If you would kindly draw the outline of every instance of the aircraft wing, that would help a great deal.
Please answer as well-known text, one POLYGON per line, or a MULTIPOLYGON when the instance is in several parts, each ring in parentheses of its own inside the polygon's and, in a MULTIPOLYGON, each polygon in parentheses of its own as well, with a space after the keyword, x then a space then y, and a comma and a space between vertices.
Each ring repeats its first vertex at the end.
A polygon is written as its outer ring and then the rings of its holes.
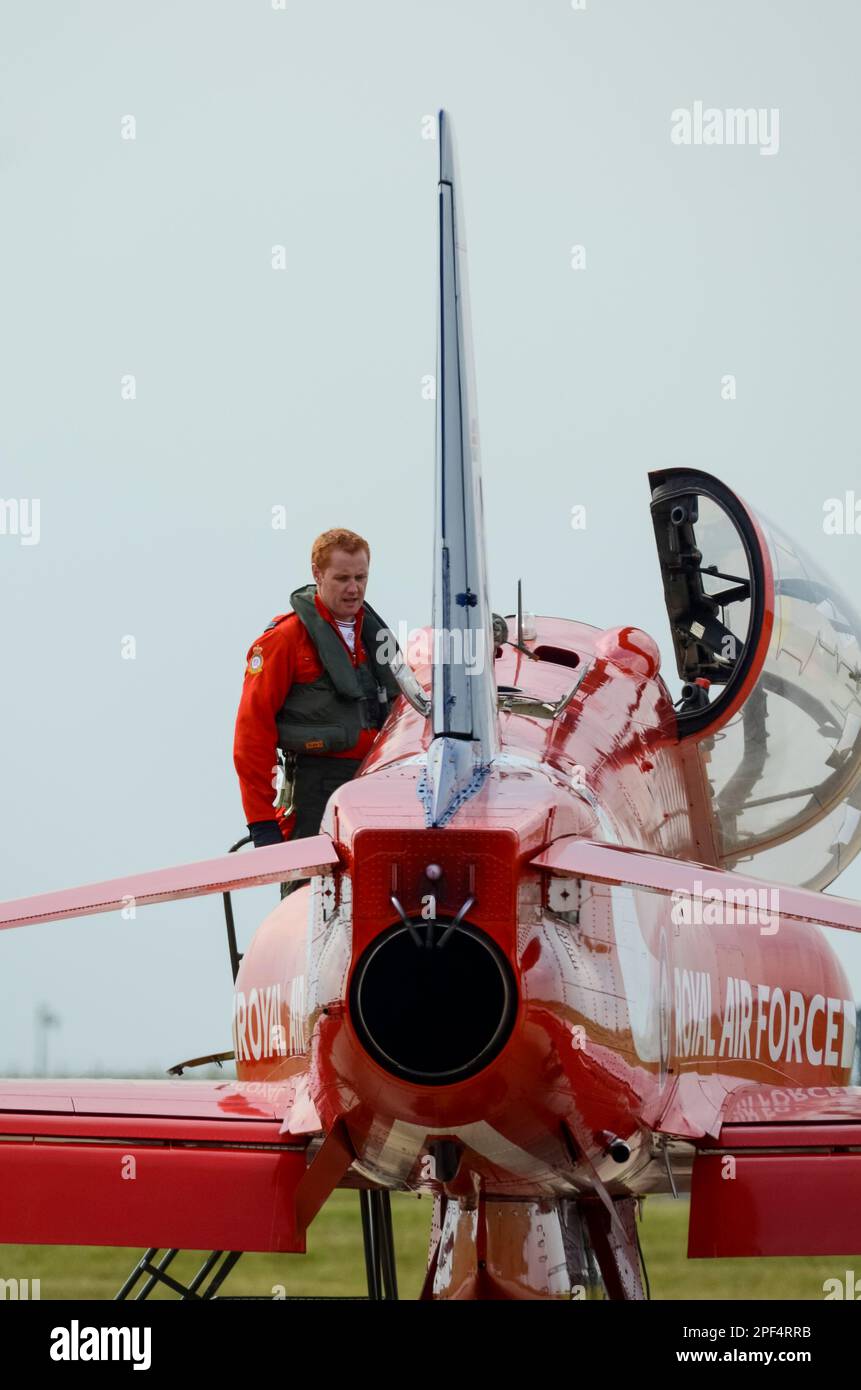
POLYGON ((303 1209, 310 1147, 320 1128, 302 1073, 278 1084, 183 1080, 0 1080, 0 1243, 101 1245, 215 1250, 304 1251, 307 1210, 303 1209))
MULTIPOLYGON (((178 1249, 304 1251, 306 1227, 349 1168, 353 1155, 338 1131, 322 1136, 303 1070, 278 1082, 166 1080, 0 1080, 0 1243, 112 1245, 178 1249)), ((279 845, 0 904, 0 927, 12 927, 98 913, 320 874, 339 860, 330 837, 321 835, 279 845)))
POLYGON ((693 1163, 688 1254, 690 1258, 797 1255, 856 1255, 861 1248, 861 1204, 857 1201, 861 1176, 861 1087, 772 1088, 752 1085, 736 1091, 727 1099, 718 1139, 698 1147, 693 1163))

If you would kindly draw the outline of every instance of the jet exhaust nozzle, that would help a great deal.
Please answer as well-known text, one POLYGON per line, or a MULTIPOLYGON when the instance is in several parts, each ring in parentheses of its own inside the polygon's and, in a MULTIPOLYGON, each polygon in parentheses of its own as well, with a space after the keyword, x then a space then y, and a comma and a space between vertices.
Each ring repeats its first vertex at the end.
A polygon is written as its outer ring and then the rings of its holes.
POLYGON ((517 991, 510 965, 494 940, 469 923, 435 919, 395 925, 376 938, 359 959, 352 977, 349 1006, 352 1023, 364 1048, 378 1064, 397 1077, 420 1084, 434 1086, 451 1084, 471 1078, 497 1056, 510 1036, 517 1010, 517 991))

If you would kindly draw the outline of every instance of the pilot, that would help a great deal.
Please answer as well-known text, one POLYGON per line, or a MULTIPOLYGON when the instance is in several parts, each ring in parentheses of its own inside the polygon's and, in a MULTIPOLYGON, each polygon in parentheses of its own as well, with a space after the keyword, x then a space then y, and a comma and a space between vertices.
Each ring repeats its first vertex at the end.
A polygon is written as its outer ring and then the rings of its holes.
MULTIPOLYGON (((255 848, 318 834, 328 798, 340 786, 353 777, 375 741, 399 687, 386 658, 386 638, 390 639, 389 654, 397 646, 383 620, 364 600, 370 561, 369 543, 349 529, 330 529, 318 537, 311 548, 311 569, 314 581, 291 593, 292 613, 277 615, 248 651, 243 688, 235 727, 234 756, 247 823, 255 848), (276 803, 277 750, 284 756, 284 785, 276 803)), ((298 884, 282 884, 282 897, 298 884)))

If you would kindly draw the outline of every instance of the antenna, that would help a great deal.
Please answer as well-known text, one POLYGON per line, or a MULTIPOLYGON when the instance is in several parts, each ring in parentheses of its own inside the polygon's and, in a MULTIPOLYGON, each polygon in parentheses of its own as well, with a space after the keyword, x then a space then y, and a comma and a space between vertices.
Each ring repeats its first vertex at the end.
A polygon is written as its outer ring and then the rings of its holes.
POLYGON ((517 587, 517 646, 523 648, 522 615, 522 581, 518 578, 517 587))

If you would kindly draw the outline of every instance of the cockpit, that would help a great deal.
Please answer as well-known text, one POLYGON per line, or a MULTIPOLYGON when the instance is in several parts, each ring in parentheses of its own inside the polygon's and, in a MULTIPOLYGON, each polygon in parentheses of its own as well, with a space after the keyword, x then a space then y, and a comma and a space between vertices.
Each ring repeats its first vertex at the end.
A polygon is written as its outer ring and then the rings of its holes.
POLYGON ((810 558, 771 523, 756 515, 720 481, 700 472, 678 470, 651 474, 653 522, 677 669, 683 684, 677 711, 680 738, 695 741, 710 793, 722 857, 728 867, 747 866, 752 873, 820 889, 830 883, 861 849, 861 622, 854 608, 810 558))

